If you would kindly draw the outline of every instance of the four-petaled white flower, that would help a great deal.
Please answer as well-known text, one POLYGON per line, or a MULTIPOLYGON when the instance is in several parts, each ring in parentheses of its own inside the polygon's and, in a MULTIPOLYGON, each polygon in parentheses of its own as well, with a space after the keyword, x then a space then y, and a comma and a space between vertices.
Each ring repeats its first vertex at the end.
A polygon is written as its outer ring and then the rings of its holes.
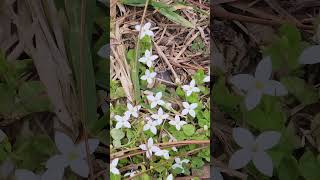
POLYGON ((162 124, 163 120, 167 119, 169 116, 168 114, 164 113, 161 107, 158 109, 158 114, 154 114, 151 116, 153 119, 157 120, 157 122, 159 125, 162 124))
POLYGON ((154 33, 150 30, 151 24, 149 21, 148 23, 146 23, 141 29, 141 25, 136 25, 135 28, 137 31, 141 31, 140 35, 140 39, 142 39, 145 35, 150 36, 154 36, 154 33))
POLYGON ((167 176, 166 180, 173 180, 173 175, 171 174, 167 176))
POLYGON ((130 115, 127 113, 125 113, 124 116, 121 116, 117 115, 113 117, 116 119, 117 123, 115 128, 118 129, 122 127, 131 128, 131 124, 129 122, 130 115))
POLYGON ((132 172, 128 172, 124 174, 124 177, 128 177, 126 176, 132 177, 137 173, 140 171, 130 171, 132 172))
POLYGON ((150 72, 148 69, 144 72, 146 73, 142 76, 141 77, 140 79, 142 80, 146 80, 148 84, 152 84, 153 83, 153 79, 155 78, 157 73, 155 72, 150 72))
POLYGON ((233 169, 237 169, 241 168, 245 166, 252 160, 256 168, 263 174, 271 177, 273 174, 273 163, 271 158, 265 151, 272 148, 274 146, 279 142, 281 134, 277 132, 273 131, 267 131, 261 134, 255 139, 251 132, 246 129, 242 128, 233 128, 233 137, 238 145, 242 148, 234 153, 230 159, 229 163, 229 167, 233 169))
POLYGON ((179 131, 183 125, 188 124, 184 121, 181 121, 179 116, 177 114, 175 117, 175 120, 168 121, 170 122, 168 123, 176 127, 177 130, 179 131))
POLYGON ((149 130, 154 134, 156 135, 157 134, 157 130, 156 126, 159 125, 157 121, 152 121, 154 120, 150 119, 146 122, 148 123, 144 125, 143 130, 145 131, 149 130))
MULTIPOLYGON (((87 158, 86 146, 84 141, 78 144, 74 144, 72 140, 66 135, 60 132, 56 132, 55 135, 55 141, 57 148, 62 154, 56 155, 50 158, 46 163, 46 167, 49 169, 59 169, 64 172, 64 168, 70 166, 72 171, 79 175, 83 177, 88 177, 89 171, 89 169, 86 158, 87 158)), ((88 139, 89 152, 87 153, 91 154, 95 151, 98 146, 100 140, 96 139, 88 139)), ((64 173, 59 172, 62 174, 64 173)))
POLYGON ((116 158, 112 160, 110 167, 110 171, 114 174, 120 175, 120 172, 118 168, 117 169, 117 165, 119 160, 120 159, 116 158))
POLYGON ((157 59, 159 57, 156 55, 152 55, 152 52, 148 50, 146 50, 144 56, 139 59, 138 61, 147 65, 149 68, 152 67, 153 63, 153 61, 157 59))
POLYGON ((195 80, 192 80, 189 85, 183 85, 182 88, 185 92, 187 96, 189 96, 194 92, 200 92, 200 89, 199 88, 195 86, 195 80))
POLYGON ((283 96, 287 94, 287 89, 280 82, 273 80, 269 80, 271 76, 272 72, 272 63, 270 57, 265 57, 267 58, 262 59, 257 66, 255 73, 255 77, 249 74, 239 74, 232 77, 231 76, 230 82, 234 85, 241 90, 246 91, 247 93, 245 99, 245 103, 247 110, 251 110, 256 107, 259 103, 262 96, 264 94, 275 96, 283 96))
POLYGON ((198 104, 196 103, 192 103, 191 105, 187 102, 183 102, 183 107, 186 108, 182 110, 182 115, 190 114, 192 117, 195 117, 196 113, 195 113, 194 109, 197 108, 198 104))
POLYGON ((152 153, 155 152, 161 151, 162 150, 158 147, 154 145, 153 144, 153 139, 151 138, 149 138, 147 142, 147 144, 142 144, 139 146, 142 150, 146 151, 146 154, 147 158, 151 158, 152 157, 152 153))
POLYGON ((158 156, 162 156, 166 159, 169 159, 169 151, 167 150, 163 150, 159 149, 156 153, 155 151, 155 155, 158 156))
POLYGON ((180 168, 182 169, 182 173, 184 173, 184 169, 182 165, 184 163, 189 163, 189 160, 188 159, 184 159, 182 160, 179 158, 175 158, 175 164, 172 165, 172 167, 173 169, 180 168))
POLYGON ((134 107, 129 103, 127 103, 127 105, 128 111, 124 112, 128 115, 126 117, 131 115, 137 118, 138 116, 138 111, 140 110, 141 106, 139 105, 134 107))
POLYGON ((31 171, 24 169, 17 169, 15 172, 15 179, 18 180, 62 180, 63 178, 63 171, 61 175, 61 168, 57 167, 55 168, 57 169, 47 169, 43 174, 39 175, 36 174, 31 171))
POLYGON ((205 78, 203 80, 203 82, 210 82, 210 76, 209 75, 205 76, 205 78))
POLYGON ((153 97, 153 94, 148 95, 147 98, 150 102, 151 104, 151 108, 153 108, 157 106, 158 105, 163 105, 165 103, 162 99, 161 101, 162 96, 162 92, 158 92, 155 97, 154 95, 153 97))

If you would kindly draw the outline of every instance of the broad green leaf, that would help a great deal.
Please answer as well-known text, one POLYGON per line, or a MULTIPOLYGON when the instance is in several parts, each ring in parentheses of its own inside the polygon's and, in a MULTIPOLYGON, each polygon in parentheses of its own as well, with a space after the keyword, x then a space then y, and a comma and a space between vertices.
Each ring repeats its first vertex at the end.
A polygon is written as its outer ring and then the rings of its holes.
POLYGON ((182 26, 184 26, 190 28, 194 28, 194 25, 183 17, 179 15, 179 14, 175 12, 167 5, 160 2, 152 2, 153 7, 170 20, 182 26))
POLYGON ((125 137, 125 135, 123 131, 121 130, 123 129, 119 129, 113 128, 110 132, 112 138, 116 140, 120 140, 125 137))
POLYGON ((80 116, 81 121, 84 123, 85 127, 89 130, 91 129, 91 124, 97 119, 96 114, 97 104, 95 84, 95 77, 93 67, 92 57, 91 52, 91 43, 94 21, 95 14, 96 10, 96 1, 65 1, 66 10, 66 14, 69 21, 68 33, 69 37, 68 42, 70 52, 70 56, 74 77, 75 75, 76 90, 79 102, 80 116))
POLYGON ((306 83, 304 80, 297 77, 284 77, 286 78, 282 78, 281 81, 286 87, 288 91, 294 95, 300 102, 306 105, 312 104, 317 102, 319 98, 316 88, 306 83))
POLYGON ((50 101, 46 93, 46 90, 43 84, 39 81, 27 81, 29 82, 25 82, 20 86, 19 91, 19 95, 18 93, 20 102, 28 112, 32 113, 33 112, 41 112, 48 111, 52 108, 51 107, 50 101))
POLYGON ((0 84, 0 100, 1 98, 0 105, 0 114, 3 115, 9 115, 15 108, 15 90, 9 87, 5 84, 0 84))
POLYGON ((204 163, 205 164, 203 160, 201 160, 203 159, 199 157, 195 157, 191 159, 191 164, 192 168, 194 168, 198 169, 202 167, 203 167, 204 163))
POLYGON ((139 7, 144 7, 146 2, 146 0, 120 0, 120 2, 126 5, 134 6, 139 7))
POLYGON ((195 128, 192 124, 188 124, 183 126, 182 125, 182 129, 184 133, 188 136, 192 136, 195 132, 195 128))
POLYGON ((283 158, 278 169, 278 176, 280 180, 297 180, 300 174, 299 172, 299 168, 297 160, 293 157, 292 156, 288 156, 288 157, 283 158))
POLYGON ((308 180, 319 180, 320 178, 320 164, 316 159, 314 155, 311 151, 306 151, 303 156, 300 158, 299 162, 299 166, 300 172, 305 179, 308 180))

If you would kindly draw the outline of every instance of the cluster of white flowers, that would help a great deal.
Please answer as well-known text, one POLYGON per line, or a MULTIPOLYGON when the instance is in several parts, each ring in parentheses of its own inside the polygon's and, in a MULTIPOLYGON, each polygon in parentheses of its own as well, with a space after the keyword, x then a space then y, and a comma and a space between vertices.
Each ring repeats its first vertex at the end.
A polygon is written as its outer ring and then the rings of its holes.
MULTIPOLYGON (((166 102, 162 99, 163 95, 162 92, 158 92, 154 93, 150 91, 145 91, 146 97, 150 105, 151 110, 155 108, 156 112, 152 114, 148 117, 144 117, 146 122, 143 127, 143 131, 149 131, 155 135, 157 135, 158 131, 157 127, 165 123, 166 120, 169 120, 168 124, 174 126, 179 132, 183 126, 188 123, 180 118, 182 117, 186 118, 186 116, 189 115, 193 118, 197 117, 195 109, 198 107, 198 103, 193 103, 183 102, 182 104, 184 109, 178 114, 174 111, 170 102, 166 102), (176 114, 173 119, 165 110, 173 112, 176 114)), ((141 57, 138 61, 146 65, 150 69, 146 69, 145 74, 141 76, 141 80, 148 81, 146 82, 150 85, 155 82, 153 81, 157 74, 154 70, 154 61, 159 57, 156 55, 152 55, 151 50, 146 50, 143 57, 141 57)), ((164 149, 160 149, 157 145, 154 144, 154 139, 151 137, 146 140, 146 142, 138 146, 144 151, 147 158, 151 158, 153 154, 156 156, 166 158, 164 159, 169 159, 170 155, 168 150, 164 149)), ((137 119, 139 115, 138 113, 141 107, 139 105, 134 107, 128 103, 127 106, 128 110, 121 116, 117 115, 114 117, 117 123, 115 128, 131 128, 131 125, 129 121, 131 115, 137 119)), ((193 93, 197 93, 201 91, 196 85, 195 80, 191 80, 190 84, 182 86, 182 88, 187 96, 189 96, 193 93)), ((147 23, 143 26, 137 25, 135 30, 141 31, 140 36, 141 40, 144 36, 152 36, 155 34, 150 30, 151 26, 151 23, 147 23)), ((180 168, 184 171, 182 163, 188 163, 190 160, 185 159, 181 161, 180 158, 175 158, 175 164, 171 166, 173 169, 180 168)), ((113 174, 121 174, 117 167, 119 159, 116 158, 112 160, 110 169, 113 174)), ((124 175, 132 177, 139 171, 133 171, 133 170, 124 175)), ((170 138, 169 143, 177 140, 169 133, 170 138)), ((206 76, 203 80, 203 82, 209 82, 211 77, 206 76)), ((169 174, 166 179, 169 180, 173 180, 173 175, 169 174)), ((170 148, 176 152, 177 148, 175 147, 170 148)))
MULTIPOLYGON (((70 166, 71 170, 75 173, 82 177, 87 178, 89 174, 89 168, 87 162, 87 156, 86 147, 84 142, 80 142, 79 144, 74 144, 72 140, 66 135, 60 132, 55 132, 55 141, 57 148, 61 153, 53 156, 47 160, 46 165, 47 170, 41 174, 36 174, 29 170, 23 169, 18 169, 14 170, 14 164, 10 161, 5 162, 6 168, 14 173, 15 179, 20 180, 62 180, 64 173, 64 169, 70 166)), ((98 147, 99 141, 98 139, 88 139, 89 154, 92 154, 96 149, 98 147)), ((6 137, 5 133, 0 129, 0 142, 2 142, 6 137)), ((8 176, 9 174, 5 175, 8 176)))

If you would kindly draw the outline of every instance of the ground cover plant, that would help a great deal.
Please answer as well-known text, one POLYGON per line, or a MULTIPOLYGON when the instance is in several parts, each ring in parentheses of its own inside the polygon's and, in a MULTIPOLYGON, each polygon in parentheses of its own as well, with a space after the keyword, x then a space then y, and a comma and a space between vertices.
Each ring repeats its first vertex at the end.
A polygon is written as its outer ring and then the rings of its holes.
MULTIPOLYGON (((319 112, 318 108, 319 104, 319 59, 318 22, 314 18, 319 15, 314 13, 310 24, 302 20, 305 11, 286 11, 284 7, 295 9, 293 3, 261 1, 255 4, 251 4, 247 16, 258 16, 250 19, 250 23, 246 23, 247 18, 234 13, 233 20, 240 20, 240 22, 231 23, 217 19, 214 23, 216 34, 223 33, 217 28, 224 28, 224 32, 230 33, 233 38, 227 39, 223 36, 214 36, 215 55, 216 69, 214 74, 213 99, 217 116, 216 125, 213 129, 215 137, 215 145, 213 159, 215 168, 214 178, 219 180, 226 179, 244 179, 315 180, 320 178, 319 170, 320 166, 318 124, 319 112), (276 17, 274 10, 285 17, 294 19, 297 24, 284 18, 283 22, 278 22, 273 18, 267 19, 267 14, 276 17), (258 18, 262 9, 267 13, 258 18), (271 28, 270 24, 279 25, 271 28), (236 33, 235 27, 241 28, 236 33)), ((219 6, 226 9, 230 12, 238 12, 234 9, 227 9, 231 7, 242 9, 248 3, 244 1, 219 6)), ((217 14, 218 17, 227 17, 222 14, 217 14)), ((315 8, 308 6, 303 8, 315 8)))
POLYGON ((62 179, 74 180, 79 179, 106 179, 108 133, 107 129, 106 96, 108 77, 107 61, 105 57, 99 57, 106 54, 104 46, 107 42, 107 7, 104 2, 96 1, 49 1, 45 0, 25 1, 13 1, 0 1, 0 4, 0 140, 0 179, 30 180, 45 179, 57 180, 62 179))
MULTIPOLYGON (((152 1, 144 0, 136 1, 124 0, 122 1, 111 1, 111 29, 110 33, 111 43, 111 83, 110 123, 111 135, 111 163, 110 167, 111 179, 189 179, 210 178, 209 166, 210 156, 209 144, 210 130, 209 63, 209 55, 208 8, 202 8, 188 1, 152 1)), ((204 2, 196 1, 206 7, 204 2)))

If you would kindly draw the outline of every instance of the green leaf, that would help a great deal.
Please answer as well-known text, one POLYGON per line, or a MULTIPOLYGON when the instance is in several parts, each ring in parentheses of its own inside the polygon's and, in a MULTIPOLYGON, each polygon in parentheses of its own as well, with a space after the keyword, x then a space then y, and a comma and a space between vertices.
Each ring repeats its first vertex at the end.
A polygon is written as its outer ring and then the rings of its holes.
POLYGON ((195 157, 191 159, 191 164, 192 168, 200 169, 198 168, 200 168, 205 164, 203 160, 201 160, 203 159, 199 157, 195 157))
POLYGON ((14 110, 15 106, 15 90, 11 88, 4 84, 0 84, 0 100, 1 98, 0 105, 0 114, 3 115, 5 114, 8 115, 14 110))
POLYGON ((241 97, 237 96, 231 94, 228 88, 226 87, 224 78, 219 78, 217 82, 213 87, 212 92, 213 96, 213 100, 218 106, 219 107, 224 107, 230 109, 234 108, 236 106, 240 103, 241 99, 241 97))
POLYGON ((125 135, 123 131, 121 130, 123 129, 115 129, 115 128, 111 130, 110 133, 112 138, 116 140, 120 140, 125 137, 125 135))
POLYGON ((311 151, 306 151, 303 156, 300 158, 299 163, 299 168, 302 175, 306 180, 319 180, 320 178, 320 164, 316 159, 314 155, 311 151))
POLYGON ((65 4, 66 15, 67 15, 69 25, 68 30, 69 39, 67 40, 68 44, 71 62, 69 63, 72 65, 73 73, 75 77, 76 90, 79 106, 80 118, 85 127, 90 131, 92 124, 97 118, 96 114, 97 104, 96 94, 95 77, 92 58, 91 49, 91 40, 93 36, 93 30, 94 20, 96 9, 96 1, 66 1, 65 4))
POLYGON ((156 2, 152 1, 152 3, 151 3, 156 10, 157 10, 163 15, 173 22, 174 22, 180 25, 190 28, 194 28, 194 25, 183 17, 178 14, 172 10, 169 6, 165 4, 160 2, 156 2))
POLYGON ((128 5, 138 7, 144 7, 146 2, 146 0, 121 0, 120 2, 126 5, 128 5))
POLYGON ((202 70, 198 70, 193 76, 193 78, 196 82, 196 84, 203 84, 204 83, 203 80, 205 77, 205 72, 201 69, 202 70))
POLYGON ((27 81, 29 82, 25 82, 20 86, 19 91, 19 96, 21 103, 27 111, 31 113, 34 112, 40 112, 49 111, 52 107, 49 99, 47 95, 46 94, 46 90, 44 85, 39 81, 27 81))
POLYGON ((189 124, 182 126, 183 132, 188 136, 192 136, 195 132, 195 128, 192 124, 189 124))
POLYGON ((278 169, 278 176, 280 180, 297 180, 300 174, 299 172, 299 168, 297 160, 293 157, 292 156, 288 156, 288 157, 283 158, 278 169))
POLYGON ((286 87, 288 91, 294 95, 299 101, 305 105, 307 105, 312 104, 317 102, 319 97, 316 88, 306 83, 304 80, 297 77, 284 77, 286 78, 282 78, 281 81, 286 87))

